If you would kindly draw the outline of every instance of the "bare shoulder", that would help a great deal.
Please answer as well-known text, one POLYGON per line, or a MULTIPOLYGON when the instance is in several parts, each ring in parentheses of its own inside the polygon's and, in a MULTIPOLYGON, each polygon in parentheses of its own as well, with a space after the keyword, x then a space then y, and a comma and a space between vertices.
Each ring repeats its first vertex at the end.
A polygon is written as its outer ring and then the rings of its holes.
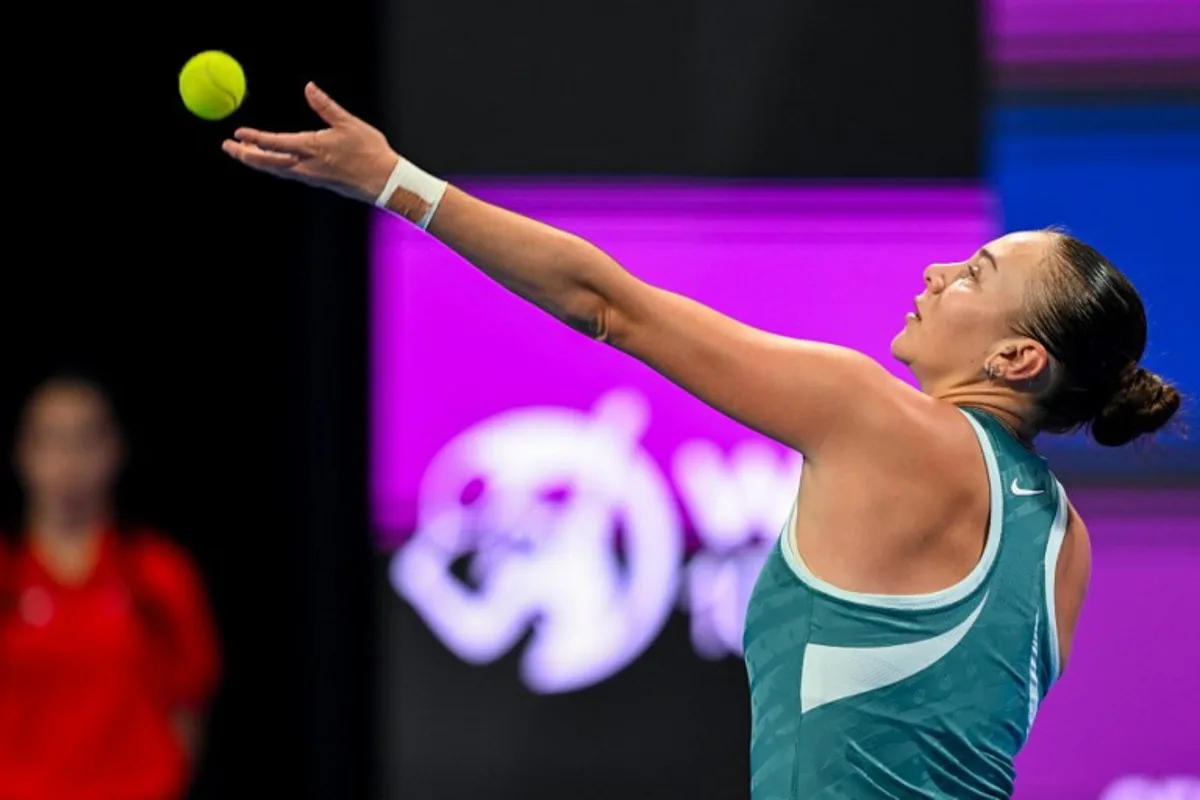
POLYGON ((965 414, 953 404, 926 394, 896 377, 876 362, 863 356, 871 364, 858 364, 845 369, 859 371, 856 383, 861 393, 847 400, 847 416, 852 417, 854 424, 842 438, 845 444, 857 448, 866 440, 873 444, 872 451, 876 459, 889 460, 889 455, 895 453, 890 447, 902 447, 906 458, 933 459, 924 466, 954 467, 975 458, 979 455, 978 440, 965 414))
POLYGON ((751 428, 817 461, 828 441, 862 437, 879 420, 887 420, 897 395, 913 391, 876 361, 859 352, 833 344, 781 336, 742 323, 690 299, 629 278, 620 281, 607 308, 601 310, 591 335, 637 358, 707 404, 751 428))
POLYGON ((1072 648, 1074 633, 1090 581, 1092 560, 1092 552, 1090 538, 1085 522, 1074 507, 1070 505, 1067 525, 1055 570, 1055 613, 1060 651, 1060 670, 1065 668, 1072 648))
POLYGON ((864 354, 832 347, 821 359, 831 379, 841 390, 835 422, 829 426, 829 434, 824 440, 824 450, 852 457, 856 463, 861 463, 863 452, 870 452, 873 460, 884 468, 898 457, 903 461, 920 460, 923 468, 932 468, 936 465, 961 463, 963 456, 969 457, 978 450, 977 441, 966 418, 954 405, 926 394, 892 374, 886 367, 864 354))

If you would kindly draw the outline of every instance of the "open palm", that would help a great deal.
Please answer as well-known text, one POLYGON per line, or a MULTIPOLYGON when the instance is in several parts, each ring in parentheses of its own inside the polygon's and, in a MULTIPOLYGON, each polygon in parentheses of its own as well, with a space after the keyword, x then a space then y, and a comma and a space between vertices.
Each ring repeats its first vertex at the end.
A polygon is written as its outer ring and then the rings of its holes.
POLYGON ((348 112, 310 81, 305 88, 305 97, 309 105, 329 127, 321 130, 292 133, 276 133, 241 127, 222 146, 224 152, 251 168, 283 178, 330 190, 350 198, 370 202, 382 191, 399 157, 391 148, 382 132, 348 112))

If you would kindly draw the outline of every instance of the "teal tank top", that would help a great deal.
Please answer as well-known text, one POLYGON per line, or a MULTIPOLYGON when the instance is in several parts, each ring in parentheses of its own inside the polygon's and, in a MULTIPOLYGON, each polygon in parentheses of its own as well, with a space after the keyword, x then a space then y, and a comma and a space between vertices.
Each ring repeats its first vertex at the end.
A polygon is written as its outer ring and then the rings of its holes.
POLYGON ((791 542, 794 513, 758 578, 747 609, 744 643, 752 709, 751 794, 753 800, 803 800, 899 798, 1009 798, 1014 788, 1014 758, 1026 739, 1040 703, 1060 670, 1054 606, 1055 565, 1068 520, 1067 495, 1039 457, 1026 449, 990 415, 965 409, 983 451, 991 493, 989 529, 982 558, 970 574, 954 586, 931 594, 896 596, 847 592, 818 579, 807 567, 791 542))

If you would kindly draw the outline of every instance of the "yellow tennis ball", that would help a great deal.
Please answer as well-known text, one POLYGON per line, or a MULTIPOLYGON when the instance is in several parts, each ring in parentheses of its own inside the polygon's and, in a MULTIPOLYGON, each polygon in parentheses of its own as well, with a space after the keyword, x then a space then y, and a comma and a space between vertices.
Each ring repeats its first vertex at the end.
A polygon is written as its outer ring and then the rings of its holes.
POLYGON ((179 74, 179 91, 185 105, 193 114, 205 120, 214 121, 226 118, 240 107, 246 92, 246 78, 241 65, 228 54, 218 51, 207 51, 198 54, 189 59, 179 74))

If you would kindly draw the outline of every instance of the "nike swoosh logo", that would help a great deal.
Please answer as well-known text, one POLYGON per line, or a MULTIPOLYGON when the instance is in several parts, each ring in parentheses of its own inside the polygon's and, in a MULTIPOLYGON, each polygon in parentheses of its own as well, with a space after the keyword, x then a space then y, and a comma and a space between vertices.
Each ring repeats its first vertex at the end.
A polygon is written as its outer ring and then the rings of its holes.
POLYGON ((876 647, 842 647, 814 644, 807 645, 804 652, 801 679, 801 712, 805 713, 826 704, 885 687, 911 677, 928 668, 944 657, 961 641, 976 622, 987 600, 986 592, 973 612, 957 626, 941 634, 927 639, 895 645, 876 647))
POLYGON ((1038 495, 1044 493, 1045 489, 1026 489, 1019 487, 1015 477, 1010 487, 1011 494, 1018 496, 1029 496, 1038 495))

